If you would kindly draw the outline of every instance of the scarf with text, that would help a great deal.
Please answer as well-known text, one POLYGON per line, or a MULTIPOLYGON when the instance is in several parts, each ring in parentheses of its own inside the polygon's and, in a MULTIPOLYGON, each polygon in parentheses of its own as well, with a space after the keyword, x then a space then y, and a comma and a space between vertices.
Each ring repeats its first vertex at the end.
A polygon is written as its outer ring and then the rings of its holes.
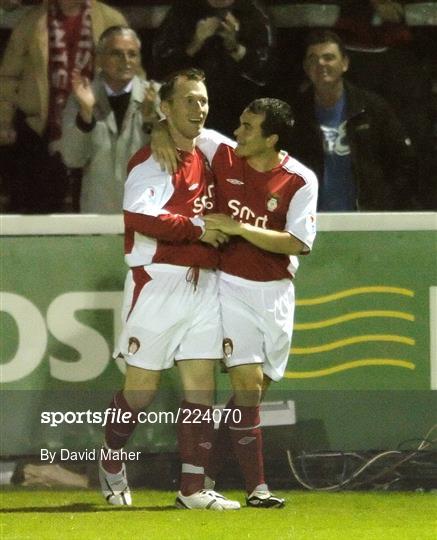
POLYGON ((77 16, 65 16, 58 5, 57 0, 50 0, 48 6, 48 33, 49 63, 48 67, 49 87, 48 132, 49 143, 58 140, 61 136, 62 113, 71 90, 71 76, 74 68, 79 69, 83 75, 92 80, 94 59, 94 48, 92 32, 91 9, 91 0, 85 0, 84 5, 77 16))

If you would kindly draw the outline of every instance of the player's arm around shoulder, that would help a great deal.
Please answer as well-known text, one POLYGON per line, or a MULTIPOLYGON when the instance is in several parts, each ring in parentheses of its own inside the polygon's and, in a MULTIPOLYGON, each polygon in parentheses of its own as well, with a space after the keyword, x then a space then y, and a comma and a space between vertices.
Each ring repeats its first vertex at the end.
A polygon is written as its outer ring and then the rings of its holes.
POLYGON ((215 155, 218 149, 222 145, 228 146, 233 149, 236 147, 237 143, 233 140, 219 132, 215 130, 203 128, 200 134, 196 139, 196 146, 206 157, 209 163, 212 163, 215 155))
MULTIPOLYGON (((150 144, 153 156, 159 163, 162 171, 166 171, 172 174, 176 172, 180 164, 180 160, 175 143, 171 137, 169 132, 167 122, 164 120, 154 123, 151 132, 151 140, 150 144)), ((235 149, 236 142, 215 130, 203 128, 200 135, 196 139, 196 146, 205 156, 210 164, 211 164, 219 146, 223 144, 235 149)))

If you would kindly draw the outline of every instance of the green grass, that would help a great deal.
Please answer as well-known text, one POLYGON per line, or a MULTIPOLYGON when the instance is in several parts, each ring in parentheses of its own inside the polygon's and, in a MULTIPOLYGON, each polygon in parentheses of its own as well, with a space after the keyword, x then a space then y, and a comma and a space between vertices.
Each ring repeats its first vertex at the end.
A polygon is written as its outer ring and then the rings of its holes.
MULTIPOLYGON (((195 511, 177 510, 173 507, 174 493, 161 491, 139 490, 134 491, 134 506, 129 508, 116 508, 106 505, 97 491, 89 490, 45 490, 8 487, 2 491, 1 540, 24 539, 61 540, 65 539, 96 540, 128 539, 133 540, 194 540, 237 539, 280 540, 284 539, 303 540, 331 539, 336 540, 416 540, 437 539, 437 496, 433 494, 405 493, 349 492, 332 494, 297 491, 277 492, 287 498, 287 506, 280 510, 267 510, 243 508, 239 511, 229 512, 195 511)), ((226 494, 243 502, 243 493, 231 491, 226 494)))

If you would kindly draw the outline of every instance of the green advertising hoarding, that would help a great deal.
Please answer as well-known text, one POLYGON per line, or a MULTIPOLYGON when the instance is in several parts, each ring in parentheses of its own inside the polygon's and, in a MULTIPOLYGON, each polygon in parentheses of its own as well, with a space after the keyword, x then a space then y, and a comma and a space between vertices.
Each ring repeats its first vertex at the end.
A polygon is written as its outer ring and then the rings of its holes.
MULTIPOLYGON (((297 420, 316 418, 323 421, 329 443, 334 448, 374 443, 369 434, 360 436, 353 423, 372 417, 371 411, 380 402, 388 418, 408 404, 407 420, 402 424, 403 434, 417 437, 435 418, 436 361, 437 265, 436 214, 319 215, 319 231, 312 255, 303 258, 295 282, 297 303, 293 341, 285 378, 271 389, 272 399, 296 400, 297 420), (357 419, 352 404, 365 412, 357 419), (335 416, 340 415, 343 423, 340 429, 335 416), (345 412, 350 408, 350 426, 345 412), (337 403, 342 403, 342 411, 337 411, 337 403)), ((120 216, 76 216, 24 217, 4 216, 2 220, 2 264, 1 345, 3 420, 2 455, 39 453, 40 446, 80 448, 100 444, 103 426, 86 422, 51 426, 41 422, 42 411, 104 410, 114 390, 120 388, 123 378, 123 365, 110 357, 120 326, 120 307, 126 269, 123 260, 122 220, 120 216)), ((132 443, 151 451, 166 451, 175 449, 175 425, 158 422, 142 426, 132 443)), ((161 393, 154 405, 153 410, 174 410, 178 405, 180 394, 176 369, 165 374, 161 393)), ((379 432, 375 441, 381 445, 390 444, 399 434, 394 426, 385 439, 379 432)), ((221 374, 218 378, 218 400, 228 393, 228 378, 221 374)))

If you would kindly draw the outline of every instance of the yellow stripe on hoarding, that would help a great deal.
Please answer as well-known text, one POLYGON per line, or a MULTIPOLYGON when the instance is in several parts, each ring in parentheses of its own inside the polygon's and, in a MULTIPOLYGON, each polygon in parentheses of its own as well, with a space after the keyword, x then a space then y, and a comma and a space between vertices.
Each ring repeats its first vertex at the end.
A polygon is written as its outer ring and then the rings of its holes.
POLYGON ((416 294, 412 290, 404 288, 387 286, 370 286, 366 287, 358 287, 345 290, 323 296, 305 299, 297 300, 296 303, 297 306, 303 306, 316 305, 326 303, 348 297, 361 294, 382 293, 397 294, 412 297, 416 294))
POLYGON ((290 353, 296 355, 320 353, 359 343, 380 341, 400 343, 412 346, 415 346, 415 340, 404 336, 379 334, 373 334, 369 335, 354 336, 321 345, 309 347, 294 347, 290 349, 290 353))
POLYGON ((386 359, 383 358, 379 359, 365 359, 347 362, 336 366, 319 370, 307 371, 287 371, 284 375, 285 378, 292 379, 300 379, 324 377, 340 372, 362 367, 375 366, 390 366, 413 370, 415 369, 415 364, 409 361, 392 359, 386 359))
POLYGON ((414 321, 415 319, 413 314, 397 311, 379 310, 359 311, 324 320, 307 323, 297 323, 293 326, 295 330, 307 330, 331 326, 352 320, 362 318, 383 317, 403 319, 409 321, 414 321))

